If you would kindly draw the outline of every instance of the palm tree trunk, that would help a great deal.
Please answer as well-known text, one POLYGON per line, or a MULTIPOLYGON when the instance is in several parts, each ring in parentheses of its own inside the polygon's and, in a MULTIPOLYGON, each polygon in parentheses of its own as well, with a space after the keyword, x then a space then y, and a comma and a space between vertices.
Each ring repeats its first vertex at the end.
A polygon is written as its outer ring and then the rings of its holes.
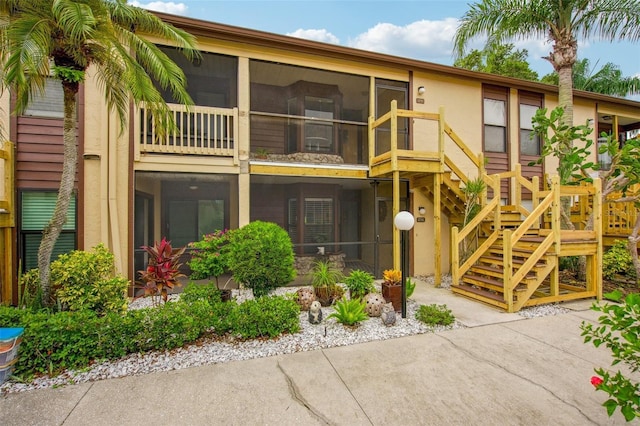
POLYGON ((559 106, 563 108, 564 112, 563 116, 561 118, 561 123, 569 126, 573 126, 573 87, 572 64, 559 67, 557 70, 559 78, 558 93, 559 91, 559 106))
POLYGON ((66 215, 74 188, 77 165, 76 128, 76 95, 79 87, 78 83, 63 81, 64 101, 64 113, 63 136, 64 149, 63 168, 57 200, 52 217, 48 224, 43 231, 42 239, 38 253, 38 265, 40 282, 43 293, 43 301, 45 305, 50 305, 52 301, 50 277, 50 266, 52 252, 66 220, 66 215))

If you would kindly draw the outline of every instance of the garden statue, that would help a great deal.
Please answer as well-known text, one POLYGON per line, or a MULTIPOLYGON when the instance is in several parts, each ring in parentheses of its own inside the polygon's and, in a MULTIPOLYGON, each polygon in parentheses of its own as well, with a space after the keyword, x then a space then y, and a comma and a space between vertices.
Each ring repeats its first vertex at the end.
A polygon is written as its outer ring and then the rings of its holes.
POLYGON ((396 313, 394 308, 392 302, 382 305, 382 310, 381 317, 383 324, 387 326, 391 326, 395 324, 396 320, 396 313))
POLYGON ((311 305, 316 299, 313 289, 308 287, 304 287, 297 290, 297 302, 300 307, 300 311, 308 311, 311 305))
POLYGON ((319 301, 313 301, 309 309, 308 319, 310 324, 320 324, 322 320, 323 316, 322 310, 321 309, 321 305, 319 301))
POLYGON ((368 293, 364 298, 366 305, 365 310, 370 317, 379 317, 382 312, 382 307, 385 302, 385 300, 381 294, 377 293, 368 293))

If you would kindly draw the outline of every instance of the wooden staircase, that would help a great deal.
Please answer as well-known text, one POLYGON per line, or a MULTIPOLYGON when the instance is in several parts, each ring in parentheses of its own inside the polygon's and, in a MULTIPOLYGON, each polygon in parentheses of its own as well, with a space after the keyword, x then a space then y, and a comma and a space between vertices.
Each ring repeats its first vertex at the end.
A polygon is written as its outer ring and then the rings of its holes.
MULTIPOLYGON (((448 216, 450 224, 460 224, 463 220, 465 208, 465 195, 461 186, 462 181, 453 177, 451 171, 441 172, 440 195, 441 211, 448 216)), ((410 183, 410 188, 420 190, 429 200, 434 201, 436 186, 436 179, 434 174, 420 174, 411 178, 410 183)))
MULTIPOLYGON (((474 298, 495 306, 508 310, 510 305, 505 299, 505 274, 512 276, 522 268, 545 239, 536 232, 531 232, 512 247, 511 252, 512 256, 510 260, 504 259, 504 232, 500 231, 496 240, 462 276, 458 285, 451 286, 453 292, 464 295, 473 294, 474 298), (504 268, 509 262, 511 266, 511 270, 504 268)), ((557 256, 547 252, 534 263, 532 268, 523 274, 523 278, 512 290, 511 302, 513 309, 517 310, 525 304, 532 294, 536 292, 557 264, 557 256)))
MULTIPOLYGON (((455 226, 452 231, 452 292, 513 312, 527 306, 601 296, 601 273, 600 269, 602 252, 600 223, 594 223, 596 231, 574 230, 560 230, 560 197, 564 196, 588 198, 598 208, 601 201, 599 181, 592 187, 561 187, 556 176, 549 191, 538 191, 537 187, 520 180, 533 194, 533 208, 530 212, 523 209, 521 199, 512 206, 500 206, 499 195, 485 205, 481 212, 460 231, 455 226), (560 283, 558 266, 560 256, 587 255, 587 282, 585 288, 560 283), (469 250, 468 239, 477 236, 478 243, 469 250)), ((495 192, 499 191, 500 175, 484 177, 495 192)))

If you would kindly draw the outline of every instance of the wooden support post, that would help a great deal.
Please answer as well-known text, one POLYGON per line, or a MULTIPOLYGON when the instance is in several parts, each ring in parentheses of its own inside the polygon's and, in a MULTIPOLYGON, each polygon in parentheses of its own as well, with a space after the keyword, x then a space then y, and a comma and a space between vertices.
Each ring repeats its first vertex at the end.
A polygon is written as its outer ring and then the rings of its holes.
MULTIPOLYGON (((539 204, 539 176, 532 176, 532 184, 533 188, 532 195, 532 211, 536 209, 539 204)), ((538 229, 542 227, 542 223, 544 220, 544 214, 536 223, 533 227, 534 229, 538 229)))
POLYGON ((550 294, 554 296, 559 294, 559 261, 558 256, 561 249, 561 215, 560 211, 561 207, 560 186, 559 176, 552 176, 552 181, 551 190, 553 194, 552 210, 551 215, 551 227, 554 237, 554 249, 556 257, 556 264, 553 271, 550 274, 550 294))
POLYGON ((391 224, 392 222, 393 234, 393 268, 399 270, 400 270, 402 265, 401 261, 400 244, 400 232, 393 223, 393 221, 400 210, 400 194, 399 171, 395 170, 393 173, 393 202, 392 211, 393 209, 391 224))
POLYGON ((441 283, 442 267, 441 263, 442 261, 442 224, 441 217, 442 211, 441 198, 442 176, 441 172, 434 175, 434 189, 433 193, 434 199, 434 235, 435 245, 434 268, 434 283, 436 287, 440 287, 441 283))
POLYGON ((512 189, 514 192, 514 203, 510 203, 516 206, 522 206, 522 186, 520 183, 519 179, 522 178, 521 169, 521 164, 516 162, 515 168, 515 172, 516 176, 515 177, 512 184, 516 187, 512 189))
POLYGON ((504 300, 507 305, 507 312, 514 312, 513 301, 513 285, 517 283, 510 282, 513 274, 513 259, 512 234, 512 230, 506 229, 503 234, 503 286, 503 294, 504 300))
POLYGON ((391 103, 390 130, 390 140, 391 170, 395 172, 395 171, 399 170, 398 165, 398 122, 397 101, 393 100, 391 103))
POLYGON ((440 105, 439 109, 438 132, 438 148, 440 163, 440 170, 444 170, 445 160, 445 126, 446 124, 444 118, 444 107, 440 105))
POLYGON ((451 260, 450 258, 451 267, 452 285, 458 285, 460 279, 459 274, 459 262, 460 264, 459 253, 458 228, 453 226, 451 233, 451 260))
MULTIPOLYGON (((602 193, 602 183, 601 179, 594 179, 593 183, 595 191, 593 195, 593 224, 596 236, 597 245, 595 259, 593 259, 593 269, 592 278, 594 282, 597 297, 597 301, 602 299, 602 270, 601 266, 603 261, 603 253, 602 212, 603 208, 602 193)), ((589 290, 589 282, 587 282, 587 287, 589 290)), ((587 279, 589 279, 589 275, 588 273, 587 279)))

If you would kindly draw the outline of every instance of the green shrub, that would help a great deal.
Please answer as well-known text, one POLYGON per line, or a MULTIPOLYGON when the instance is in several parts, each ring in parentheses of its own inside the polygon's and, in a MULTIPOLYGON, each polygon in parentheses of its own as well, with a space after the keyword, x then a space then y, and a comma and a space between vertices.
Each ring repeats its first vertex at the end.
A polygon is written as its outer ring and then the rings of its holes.
MULTIPOLYGON (((89 310, 50 313, 43 311, 37 312, 0 306, 0 327, 24 327, 23 341, 20 348, 18 361, 15 368, 15 374, 28 377, 38 373, 55 374, 65 369, 77 369, 85 367, 95 360, 119 358, 129 353, 133 353, 177 348, 194 341, 212 327, 225 323, 219 315, 227 316, 230 304, 218 303, 215 310, 203 299, 191 303, 175 302, 165 304, 160 307, 129 311, 124 315, 111 312, 101 317, 89 310)), ((221 327, 223 333, 228 331, 221 327)))
POLYGON ((450 310, 444 305, 430 304, 432 305, 421 305, 415 315, 416 319, 430 326, 439 325, 447 326, 453 324, 455 318, 450 310))
POLYGON ((279 297, 263 297, 252 300, 248 300, 235 307, 229 315, 229 324, 231 324, 231 333, 247 339, 259 337, 275 337, 285 333, 294 333, 299 331, 299 307, 295 301, 285 297, 277 296, 279 297))
POLYGON ((189 244, 189 248, 192 248, 191 255, 191 260, 187 262, 192 272, 190 278, 195 280, 204 279, 215 277, 217 286, 218 282, 218 277, 223 274, 228 270, 228 259, 227 248, 230 237, 230 232, 226 230, 218 230, 213 233, 204 235, 201 240, 189 244))
POLYGON ((348 300, 344 298, 335 303, 335 312, 329 315, 328 318, 335 318, 336 320, 344 325, 352 326, 369 318, 365 310, 366 304, 359 298, 348 300))
POLYGON ((239 229, 233 231, 230 238, 228 263, 233 275, 234 281, 242 283, 253 290, 255 296, 260 297, 267 294, 271 289, 288 284, 295 278, 294 258, 291 240, 286 231, 274 223, 254 221, 239 229))
POLYGON ((375 290, 374 283, 374 276, 367 272, 360 270, 356 269, 351 271, 349 275, 345 279, 345 284, 349 290, 352 298, 362 298, 367 294, 375 290))
POLYGON ((627 275, 631 277, 635 277, 635 270, 632 259, 627 247, 627 242, 623 240, 619 240, 614 243, 614 245, 603 254, 603 277, 610 280, 615 278, 617 274, 627 275))
MULTIPOLYGON (((85 310, 92 310, 99 314, 103 314, 107 312, 125 312, 128 305, 128 300, 126 296, 128 281, 120 276, 114 276, 114 256, 100 243, 90 251, 82 251, 78 250, 63 254, 51 263, 51 283, 54 296, 64 310, 76 311, 85 310)), ((25 275, 24 283, 30 282, 29 286, 33 285, 34 276, 31 271, 25 275)))
MULTIPOLYGON (((622 293, 617 290, 604 296, 620 304, 593 304, 592 309, 602 313, 596 325, 582 322, 581 327, 585 343, 591 342, 595 347, 606 346, 611 352, 613 361, 612 366, 622 363, 626 365, 628 371, 637 372, 640 368, 640 329, 638 325, 640 318, 640 294, 630 294, 623 298, 622 293)), ((619 370, 614 374, 608 369, 598 368, 594 370, 598 375, 591 378, 591 383, 599 391, 605 392, 610 398, 602 404, 610 417, 618 407, 627 421, 631 421, 635 418, 640 416, 640 384, 636 381, 638 376, 628 378, 619 370)))
POLYGON ((181 300, 187 303, 191 303, 197 300, 204 300, 208 302, 210 306, 214 306, 217 303, 222 303, 221 292, 214 283, 202 284, 197 284, 190 282, 184 289, 180 297, 181 300))
POLYGON ((406 298, 408 299, 411 297, 415 290, 416 286, 416 282, 412 281, 411 278, 407 277, 406 280, 405 288, 406 294, 406 298))
POLYGON ((42 287, 40 286, 39 273, 38 269, 33 269, 24 273, 20 274, 18 280, 19 284, 18 288, 19 294, 18 307, 36 310, 44 308, 42 287))

